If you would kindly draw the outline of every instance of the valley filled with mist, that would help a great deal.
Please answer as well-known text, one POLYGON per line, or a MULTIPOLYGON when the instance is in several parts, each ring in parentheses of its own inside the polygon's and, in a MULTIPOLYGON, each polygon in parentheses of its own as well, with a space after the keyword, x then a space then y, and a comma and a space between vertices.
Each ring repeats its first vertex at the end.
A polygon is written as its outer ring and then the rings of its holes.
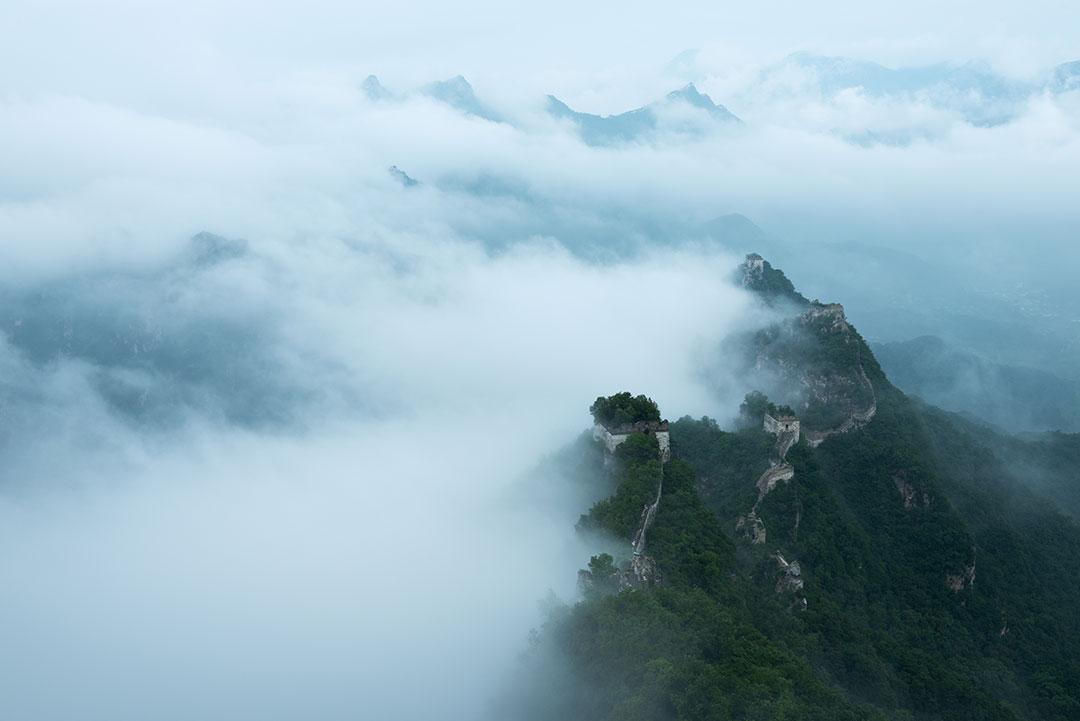
POLYGON ((1068 719, 1080 717, 1080 203, 1080 15, 1053 2, 1031 12, 1003 3, 993 23, 919 1, 853 17, 842 2, 814 11, 782 1, 759 9, 574 7, 364 7, 335 3, 35 3, 16 0, 0 11, 0 719, 16 721, 318 719, 1068 719))

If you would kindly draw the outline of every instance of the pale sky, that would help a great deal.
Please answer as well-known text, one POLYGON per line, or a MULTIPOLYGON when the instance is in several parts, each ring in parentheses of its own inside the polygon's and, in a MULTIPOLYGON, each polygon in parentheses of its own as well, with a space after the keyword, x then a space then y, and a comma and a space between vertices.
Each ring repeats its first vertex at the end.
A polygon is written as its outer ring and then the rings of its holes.
POLYGON ((5 89, 128 91, 156 83, 186 83, 233 71, 251 79, 317 67, 363 68, 418 77, 464 73, 479 78, 512 75, 529 84, 542 79, 557 85, 559 75, 616 74, 659 65, 687 48, 708 48, 735 61, 770 61, 796 50, 851 55, 896 65, 982 57, 1016 74, 1035 71, 1080 56, 1080 4, 1066 0, 1034 0, 1030 2, 920 1, 863 3, 794 1, 663 3, 633 1, 516 3, 476 0, 465 3, 425 2, 258 1, 214 2, 8 0, 0 12, 0 81, 5 89))

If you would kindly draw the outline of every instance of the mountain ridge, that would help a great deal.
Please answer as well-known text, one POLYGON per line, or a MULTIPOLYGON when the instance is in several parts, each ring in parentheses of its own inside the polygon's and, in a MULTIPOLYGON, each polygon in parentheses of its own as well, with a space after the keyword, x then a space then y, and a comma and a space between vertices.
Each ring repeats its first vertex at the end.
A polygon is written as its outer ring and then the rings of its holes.
MULTIPOLYGON (((611 115, 599 115, 577 111, 553 95, 548 95, 546 110, 553 117, 573 123, 586 144, 595 146, 612 145, 643 140, 658 130, 664 114, 671 106, 682 104, 705 113, 711 122, 720 125, 741 125, 742 121, 725 107, 716 103, 706 94, 700 93, 692 82, 669 93, 662 99, 634 109, 611 115)), ((684 128, 685 133, 700 134, 701 128, 684 128)))
MULTIPOLYGON (((574 679, 538 695, 524 678, 510 696, 523 718, 666 719, 1068 719, 1080 712, 1080 620, 1073 611, 1080 600, 1080 527, 1060 513, 1054 501, 1024 484, 1003 460, 1000 436, 903 395, 890 381, 839 306, 805 300, 778 268, 762 283, 766 261, 749 257, 742 271, 748 290, 783 316, 770 329, 740 339, 755 364, 776 364, 793 382, 786 388, 793 406, 786 410, 760 395, 748 397, 734 429, 725 431, 715 420, 684 417, 670 424, 672 457, 663 467, 664 482, 648 545, 661 583, 650 587, 592 589, 576 604, 555 607, 523 663, 532 675, 555 663, 574 679), (818 415, 854 416, 861 407, 846 399, 845 378, 864 376, 873 393, 873 412, 814 443, 805 430, 814 413, 798 404, 817 392, 825 406, 818 415), (767 414, 793 412, 804 422, 791 436, 771 435, 767 414)), ((624 549, 656 473, 656 456, 647 436, 629 438, 595 473, 617 488, 593 530, 611 528, 624 549)), ((595 556, 589 569, 608 570, 627 558, 595 556)), ((1062 455, 1064 479, 1077 470, 1062 455)))

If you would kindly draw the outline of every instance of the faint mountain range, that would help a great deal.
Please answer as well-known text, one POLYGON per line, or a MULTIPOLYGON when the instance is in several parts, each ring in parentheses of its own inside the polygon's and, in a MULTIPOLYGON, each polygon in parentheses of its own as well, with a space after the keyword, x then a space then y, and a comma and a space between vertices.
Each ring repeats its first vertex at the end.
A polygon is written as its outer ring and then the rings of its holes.
POLYGON ((1056 67, 1047 85, 1047 89, 1054 93, 1061 93, 1080 90, 1080 60, 1060 64, 1056 67))
POLYGON ((553 95, 549 95, 547 101, 547 112, 554 117, 572 122, 586 144, 594 146, 614 145, 644 140, 659 130, 671 130, 685 134, 700 135, 715 126, 741 124, 741 120, 722 105, 717 104, 707 95, 702 93, 691 83, 648 105, 618 114, 604 116, 576 111, 553 95))
POLYGON ((374 74, 368 76, 361 84, 361 89, 370 100, 377 101, 390 100, 397 97, 387 89, 382 84, 374 74))
MULTIPOLYGON (((1080 90, 1080 60, 1059 64, 1044 82, 1029 82, 1006 77, 982 61, 893 68, 867 60, 797 52, 762 70, 743 92, 748 96, 794 97, 808 90, 827 98, 850 90, 875 98, 915 101, 960 114, 967 122, 982 126, 1000 125, 1016 118, 1032 95, 1044 92, 1057 94, 1080 90)), ((587 145, 602 146, 642 141, 662 130, 695 138, 718 126, 741 124, 741 119, 690 83, 658 100, 641 107, 608 116, 577 111, 554 95, 548 95, 546 109, 551 116, 572 122, 587 145)), ((418 92, 470 116, 507 124, 507 118, 479 98, 471 84, 461 75, 424 85, 418 92)), ((664 68, 669 75, 700 77, 705 72, 696 66, 698 50, 684 50, 664 68)), ((910 142, 914 137, 899 131, 870 130, 850 140, 863 144, 910 142)), ((375 75, 369 75, 359 87, 371 101, 392 101, 407 97, 387 89, 375 75)))
MULTIPOLYGON (((257 263, 247 241, 203 232, 193 236, 171 261, 155 269, 91 272, 21 290, 11 287, 0 290, 0 341, 19 355, 29 369, 49 368, 58 363, 76 363, 86 369, 88 383, 117 418, 148 428, 174 428, 183 423, 193 409, 250 428, 294 423, 299 406, 318 397, 322 391, 296 375, 274 350, 280 316, 273 310, 253 311, 243 303, 220 302, 218 292, 232 288, 228 279, 239 265, 257 263)), ((33 392, 0 398, 0 440, 19 407, 34 398, 33 392)), ((4 390, 6 378, 0 380, 0 397, 4 390)))
POLYGON ((422 93, 449 106, 454 108, 467 115, 478 117, 493 122, 504 122, 503 117, 479 99, 470 83, 461 74, 447 80, 434 82, 427 85, 422 89, 422 93))
MULTIPOLYGON (((610 145, 647 140, 659 131, 685 136, 700 136, 720 126, 741 124, 741 120, 727 109, 702 93, 691 83, 645 106, 619 114, 604 116, 576 111, 553 95, 547 96, 547 112, 554 117, 568 121, 574 125, 585 142, 590 145, 610 145)), ((461 74, 449 79, 430 83, 420 88, 419 93, 446 105, 465 115, 497 123, 510 123, 505 117, 479 98, 470 83, 461 74)), ((376 102, 399 100, 405 98, 386 88, 375 75, 369 75, 359 87, 369 100, 376 102)))
POLYGON ((704 223, 698 228, 698 232, 707 239, 738 255, 744 255, 750 253, 758 253, 775 258, 782 255, 782 242, 767 233, 744 215, 737 213, 732 213, 717 217, 704 223))
POLYGON ((936 405, 1012 431, 1080 430, 1080 384, 1037 369, 996 363, 970 351, 953 347, 940 338, 928 335, 902 342, 875 344, 873 350, 882 367, 898 387, 936 405))
POLYGON ((856 90, 868 96, 879 98, 893 97, 922 102, 937 108, 957 112, 972 124, 983 126, 999 125, 1016 117, 1029 97, 1039 90, 1039 86, 1003 76, 984 62, 940 63, 923 66, 892 68, 874 62, 843 57, 824 56, 801 52, 788 55, 783 61, 762 71, 758 81, 761 88, 772 93, 815 91, 828 98, 849 90, 856 90))
POLYGON ((1007 78, 996 72, 986 62, 970 61, 962 63, 940 63, 923 66, 891 68, 875 62, 842 57, 825 56, 802 52, 788 55, 779 65, 766 71, 767 75, 779 72, 786 68, 795 67, 812 72, 825 92, 834 92, 848 88, 860 87, 868 93, 883 94, 911 93, 946 88, 977 93, 985 97, 1020 96, 1030 93, 1034 86, 1007 78))
MULTIPOLYGON (((442 103, 466 115, 477 117, 493 122, 505 122, 503 116, 479 99, 470 83, 461 74, 448 79, 429 83, 419 90, 420 94, 442 103)), ((378 102, 400 100, 406 97, 395 93, 385 87, 375 75, 369 75, 360 85, 361 90, 369 100, 378 102)))

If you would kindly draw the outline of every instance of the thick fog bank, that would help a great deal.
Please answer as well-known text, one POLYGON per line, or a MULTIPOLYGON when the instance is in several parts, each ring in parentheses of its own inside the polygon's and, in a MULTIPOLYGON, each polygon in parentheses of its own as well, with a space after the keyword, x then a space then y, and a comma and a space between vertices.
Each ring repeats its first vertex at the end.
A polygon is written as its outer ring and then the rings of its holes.
MULTIPOLYGON (((1074 378, 1080 355, 1080 305, 1074 289, 1080 224, 1073 185, 1080 168, 1080 89, 1051 87, 1052 65, 1024 75, 992 65, 936 64, 932 55, 914 69, 888 68, 857 58, 751 55, 735 70, 707 50, 689 66, 519 74, 495 63, 450 95, 428 84, 459 72, 449 59, 406 72, 394 59, 357 55, 332 63, 315 58, 285 69, 265 54, 237 49, 220 57, 216 74, 198 62, 176 65, 174 77, 156 77, 152 68, 117 73, 105 59, 88 58, 102 84, 55 75, 9 50, 11 67, 30 68, 0 93, 0 190, 0 282, 16 289, 105 269, 144 272, 167 261, 190 235, 206 230, 288 246, 300 238, 346 247, 357 242, 408 269, 411 244, 421 240, 473 238, 495 253, 544 238, 594 262, 607 263, 656 248, 718 243, 712 220, 738 212, 753 221, 735 244, 765 253, 811 295, 846 303, 862 331, 875 340, 895 342, 933 333, 1006 364, 1029 365, 1074 378), (592 145, 582 126, 549 113, 544 94, 552 92, 581 112, 603 114, 650 107, 656 122, 624 137, 618 125, 609 144, 592 145), (691 78, 712 100, 664 100, 691 78), (365 91, 366 74, 385 70, 385 96, 365 91), (692 103, 721 103, 743 122, 715 121, 713 110, 692 103), (161 84, 190 90, 160 96, 161 84), (985 119, 1004 103, 1009 112, 985 119)), ((287 253, 268 251, 269 262, 287 262, 287 253)))
POLYGON ((50 322, 66 328, 65 314, 25 315, 18 327, 39 324, 36 334, 10 332, 3 348, 3 487, 0 491, 0 689, 6 719, 260 718, 476 718, 523 647, 549 590, 568 600, 590 552, 571 530, 590 493, 563 478, 531 474, 540 460, 588 427, 587 405, 597 394, 629 387, 648 392, 670 411, 725 415, 734 403, 709 392, 700 372, 724 335, 752 320, 748 298, 729 282, 735 263, 727 257, 664 253, 604 268, 587 264, 546 243, 492 258, 471 243, 413 245, 408 269, 365 248, 297 244, 263 249, 254 241, 240 253, 200 266, 186 253, 154 272, 121 269, 63 279, 75 305, 97 304, 95 331, 115 341, 104 349, 79 341, 80 325, 52 336, 50 322), (100 378, 138 376, 144 404, 114 398, 100 378), (289 398, 287 412, 262 418, 261 394, 289 398), (118 323, 130 301, 147 310, 138 322, 118 323), (226 345, 224 351, 186 352, 209 338, 226 345), (244 382, 233 385, 233 352, 242 354, 244 382), (227 302, 211 302, 215 288, 232 291, 227 302), (242 344, 229 337, 243 318, 242 344))

